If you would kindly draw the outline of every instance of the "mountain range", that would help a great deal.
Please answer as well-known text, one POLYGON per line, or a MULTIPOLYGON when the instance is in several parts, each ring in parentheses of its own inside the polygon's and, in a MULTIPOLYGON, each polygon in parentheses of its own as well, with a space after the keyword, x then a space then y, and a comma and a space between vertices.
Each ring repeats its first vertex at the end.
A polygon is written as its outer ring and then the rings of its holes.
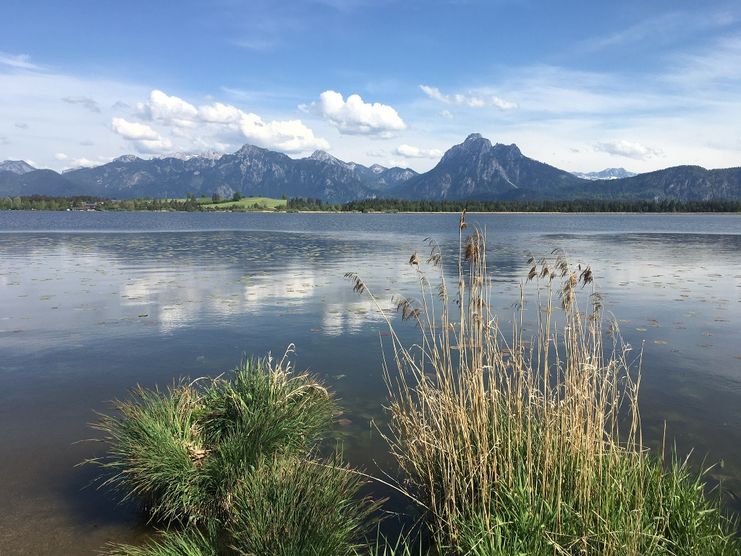
POLYGON ((461 143, 450 148, 432 170, 419 174, 408 168, 363 165, 342 161, 323 151, 317 151, 305 158, 294 159, 284 154, 247 144, 231 154, 177 155, 148 159, 125 155, 97 167, 71 170, 61 174, 50 170, 36 170, 21 160, 0 162, 0 197, 37 194, 55 196, 88 195, 111 198, 179 198, 190 194, 209 196, 216 192, 226 199, 236 192, 249 196, 318 198, 329 204, 376 197, 441 200, 479 199, 484 200, 588 199, 660 200, 669 199, 684 201, 698 200, 741 199, 741 168, 707 170, 698 166, 680 166, 643 174, 633 175, 621 168, 576 175, 525 156, 516 145, 493 144, 479 134, 471 134, 461 143))

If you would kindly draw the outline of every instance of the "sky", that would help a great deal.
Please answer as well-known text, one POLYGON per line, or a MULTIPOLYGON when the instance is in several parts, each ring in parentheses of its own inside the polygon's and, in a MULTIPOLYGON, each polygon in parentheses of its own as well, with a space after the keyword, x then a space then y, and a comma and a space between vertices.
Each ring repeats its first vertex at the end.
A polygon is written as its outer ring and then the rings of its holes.
POLYGON ((104 163, 125 153, 149 158, 170 153, 231 152, 248 143, 302 157, 322 149, 341 159, 366 164, 398 165, 424 171, 433 167, 446 150, 475 131, 496 143, 517 144, 525 155, 571 171, 593 171, 616 166, 639 172, 692 163, 709 168, 741 166, 741 1, 583 1, 559 0, 348 0, 86 1, 3 0, 0 6, 0 159, 25 159, 35 166, 58 170, 104 163))

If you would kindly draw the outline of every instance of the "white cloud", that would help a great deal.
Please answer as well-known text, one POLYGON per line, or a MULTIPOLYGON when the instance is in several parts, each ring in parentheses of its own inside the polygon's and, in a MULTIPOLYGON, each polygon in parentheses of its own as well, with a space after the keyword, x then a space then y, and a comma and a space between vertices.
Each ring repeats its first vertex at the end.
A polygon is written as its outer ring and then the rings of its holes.
POLYGON ((619 140, 617 141, 598 143, 594 146, 595 150, 609 154, 621 156, 638 160, 645 160, 649 158, 660 156, 663 154, 661 150, 649 147, 637 142, 632 142, 625 140, 619 140))
POLYGON ((201 120, 207 123, 227 124, 232 123, 238 123, 243 116, 244 112, 234 106, 218 102, 217 102, 210 105, 204 105, 198 108, 198 115, 201 120))
POLYGON ((8 66, 15 69, 34 70, 41 69, 38 65, 30 62, 30 57, 26 54, 11 54, 3 52, 0 52, 0 64, 8 66))
POLYGON ((331 146, 326 140, 316 137, 311 129, 304 125, 300 120, 278 121, 265 122, 255 114, 243 114, 238 125, 245 137, 259 146, 280 150, 284 152, 297 153, 320 149, 327 149, 331 146))
POLYGON ((446 119, 453 119, 454 117, 453 113, 448 110, 443 110, 438 114, 442 117, 446 119))
POLYGON ((116 117, 112 119, 112 128, 114 132, 131 142, 139 153, 157 154, 166 152, 171 149, 173 145, 170 139, 164 138, 156 131, 148 125, 136 122, 132 122, 120 117, 116 117))
POLYGON ((149 101, 145 103, 138 103, 137 108, 142 115, 148 119, 159 120, 166 124, 184 127, 192 127, 198 114, 197 108, 186 101, 178 97, 169 95, 159 90, 153 90, 150 94, 149 101))
POLYGON ((406 158, 439 158, 442 156, 442 152, 437 149, 422 149, 414 146, 403 144, 396 148, 395 153, 406 158))
POLYGON ((112 128, 116 133, 129 140, 155 140, 160 138, 160 135, 148 125, 136 122, 131 122, 123 118, 117 117, 112 119, 112 128))
MULTIPOLYGON (((255 145, 290 153, 298 153, 321 149, 329 149, 330 145, 325 139, 315 136, 314 132, 300 120, 280 120, 266 121, 259 115, 247 112, 233 105, 219 102, 197 106, 179 97, 170 95, 158 90, 154 90, 150 93, 148 101, 137 103, 137 112, 143 118, 171 128, 171 133, 182 146, 180 150, 189 151, 202 148, 225 150, 247 140, 255 145)), ((119 119, 119 125, 114 124, 114 130, 125 138, 138 141, 137 146, 145 148, 145 152, 157 153, 172 147, 172 141, 163 138, 149 126, 119 119)))
POLYGON ((450 98, 442 93, 439 88, 426 85, 419 85, 419 88, 429 97, 435 100, 446 103, 450 103, 450 98))
MULTIPOLYGON (((504 99, 496 95, 467 93, 465 94, 458 93, 454 94, 444 94, 439 88, 426 85, 419 85, 419 88, 430 98, 446 104, 450 104, 475 108, 494 107, 502 111, 513 110, 519 106, 515 103, 504 99)), ((444 111, 451 116, 450 112, 444 111)))
POLYGON ((54 157, 56 160, 61 161, 67 160, 70 157, 64 153, 59 152, 61 153, 55 153, 54 157))
POLYGON ((313 103, 309 106, 300 106, 304 110, 313 109, 338 129, 342 134, 375 135, 383 137, 391 137, 393 133, 406 129, 406 124, 393 107, 379 103, 366 103, 358 94, 353 94, 344 99, 342 94, 328 89, 321 94, 318 102, 313 103))

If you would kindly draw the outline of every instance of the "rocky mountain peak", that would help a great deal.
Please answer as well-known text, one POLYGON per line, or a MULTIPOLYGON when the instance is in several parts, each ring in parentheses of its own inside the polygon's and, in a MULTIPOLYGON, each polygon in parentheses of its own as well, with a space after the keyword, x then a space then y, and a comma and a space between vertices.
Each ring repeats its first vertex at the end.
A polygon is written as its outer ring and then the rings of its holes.
POLYGON ((489 139, 485 138, 479 133, 473 133, 468 135, 464 142, 463 142, 462 146, 467 149, 486 150, 490 149, 492 145, 489 139))
POLYGON ((259 155, 268 152, 267 150, 250 144, 245 144, 237 151, 234 154, 242 157, 259 155))
POLYGON ((328 163, 338 163, 342 162, 337 159, 337 158, 322 150, 315 150, 308 158, 312 160, 315 160, 328 163))
POLYGON ((142 160, 140 158, 134 155, 129 154, 127 155, 123 155, 116 158, 111 161, 113 162, 128 163, 133 162, 138 160, 142 160))
POLYGON ((439 164, 448 163, 453 160, 460 160, 478 157, 486 153, 491 150, 492 146, 491 142, 487 139, 483 137, 478 133, 472 133, 465 139, 463 143, 451 147, 443 156, 439 164))
POLYGON ((0 162, 0 171, 6 171, 14 174, 21 175, 31 172, 35 170, 35 168, 23 160, 7 160, 0 162))
POLYGON ((493 147, 496 155, 503 155, 510 158, 514 158, 523 157, 522 153, 519 148, 516 144, 505 145, 498 143, 493 147))

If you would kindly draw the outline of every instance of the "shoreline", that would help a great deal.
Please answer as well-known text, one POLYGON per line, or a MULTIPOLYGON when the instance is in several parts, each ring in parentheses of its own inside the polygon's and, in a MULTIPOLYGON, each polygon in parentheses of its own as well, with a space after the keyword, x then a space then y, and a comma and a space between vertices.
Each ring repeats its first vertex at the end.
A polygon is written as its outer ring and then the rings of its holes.
MULTIPOLYGON (((164 213, 239 214, 325 214, 338 215, 342 214, 353 215, 413 215, 417 214, 430 215, 460 215, 459 211, 336 211, 284 210, 247 210, 243 211, 221 210, 204 210, 196 211, 174 210, 82 210, 52 209, 0 209, 0 213, 26 212, 63 213, 69 212, 74 213, 164 213)), ((741 211, 471 211, 467 210, 465 214, 478 215, 579 215, 647 215, 741 215, 741 211)))

